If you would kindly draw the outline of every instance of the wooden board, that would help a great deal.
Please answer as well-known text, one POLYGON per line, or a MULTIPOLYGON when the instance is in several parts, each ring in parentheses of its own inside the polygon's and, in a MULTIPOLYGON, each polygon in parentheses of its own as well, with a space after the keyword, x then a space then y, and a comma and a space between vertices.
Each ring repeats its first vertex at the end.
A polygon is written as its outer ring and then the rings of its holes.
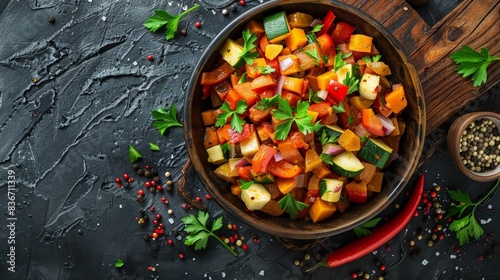
POLYGON ((433 26, 429 26, 411 6, 405 0, 383 1, 347 0, 345 2, 364 11, 382 23, 400 42, 410 57, 421 79, 426 104, 427 124, 426 134, 429 134, 471 101, 487 91, 500 80, 500 62, 493 62, 488 69, 488 82, 480 87, 474 88, 471 80, 462 78, 455 70, 456 66, 449 55, 466 44, 477 50, 484 47, 489 49, 490 53, 496 56, 500 55, 500 44, 499 40, 500 26, 500 1, 494 0, 485 0, 479 1, 465 0, 444 18, 433 26))

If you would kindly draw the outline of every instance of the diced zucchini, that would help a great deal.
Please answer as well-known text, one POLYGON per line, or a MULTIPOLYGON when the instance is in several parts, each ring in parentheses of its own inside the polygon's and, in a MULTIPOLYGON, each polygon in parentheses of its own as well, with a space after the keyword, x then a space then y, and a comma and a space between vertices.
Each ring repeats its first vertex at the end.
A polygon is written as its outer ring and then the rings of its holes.
POLYGON ((391 156, 393 149, 386 144, 382 141, 378 139, 373 139, 369 138, 359 153, 360 157, 373 164, 379 168, 384 168, 391 156))
POLYGON ((243 51, 243 46, 242 46, 233 40, 228 38, 225 44, 220 51, 222 58, 232 66, 235 68, 239 68, 243 66, 244 65, 244 61, 245 60, 240 57, 243 51))
POLYGON ((363 170, 364 166, 358 158, 350 151, 346 151, 334 157, 332 161, 333 163, 331 167, 334 172, 341 176, 351 178, 356 176, 360 174, 363 170))
POLYGON ((375 100, 377 96, 377 87, 379 86, 380 82, 380 77, 381 76, 364 73, 359 83, 359 91, 360 95, 369 100, 375 100))
POLYGON ((253 181, 257 183, 266 184, 270 184, 275 182, 275 179, 273 174, 269 173, 265 173, 260 175, 252 176, 253 181))
POLYGON ((208 162, 212 163, 216 165, 220 165, 224 163, 228 162, 229 156, 229 144, 227 141, 227 143, 219 145, 214 146, 206 150, 208 154, 208 162))
POLYGON ((269 192, 262 184, 254 183, 250 187, 241 190, 241 198, 244 203, 249 210, 259 210, 267 204, 271 199, 271 195, 269 192))
POLYGON ((344 83, 343 82, 346 78, 347 74, 350 73, 350 77, 360 78, 359 77, 359 68, 353 64, 347 64, 345 65, 336 71, 338 80, 336 80, 340 83, 344 83))
POLYGON ((322 133, 322 143, 324 138, 325 143, 334 143, 334 144, 338 143, 338 138, 345 132, 343 129, 336 125, 325 125, 321 133, 322 133), (324 137, 323 135, 324 133, 324 137))
POLYGON ((344 182, 336 179, 326 178, 325 178, 321 180, 320 185, 319 191, 320 198, 326 201, 331 202, 337 202, 340 198, 342 187, 344 182))
POLYGON ((240 141, 240 150, 243 156, 246 157, 250 158, 254 156, 260 148, 260 143, 256 132, 254 131, 252 135, 248 138, 244 140, 240 141))
POLYGON ((290 33, 290 29, 287 18, 286 14, 283 10, 274 14, 265 17, 263 21, 264 29, 270 43, 276 43, 281 41, 288 37, 290 33))

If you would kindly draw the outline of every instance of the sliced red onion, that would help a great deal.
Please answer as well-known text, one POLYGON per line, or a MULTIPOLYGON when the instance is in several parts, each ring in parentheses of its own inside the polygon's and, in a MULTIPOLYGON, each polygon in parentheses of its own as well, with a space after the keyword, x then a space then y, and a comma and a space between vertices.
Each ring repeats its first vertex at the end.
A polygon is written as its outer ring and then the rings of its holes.
POLYGON ((278 162, 284 159, 281 153, 279 152, 278 152, 274 154, 274 158, 276 162, 278 162))
POLYGON ((317 92, 317 96, 322 99, 325 100, 326 100, 326 98, 328 95, 328 91, 321 89, 317 92))
POLYGON ((313 28, 317 25, 322 24, 322 20, 318 19, 315 19, 311 22, 310 27, 314 27, 313 28))
POLYGON ((246 158, 244 157, 242 158, 234 164, 234 168, 238 168, 249 164, 251 162, 246 158))
POLYGON ((322 151, 323 153, 331 155, 336 155, 341 153, 345 151, 345 149, 341 146, 337 144, 329 143, 324 145, 323 144, 322 151))
POLYGON ((383 128, 385 135, 388 135, 392 133, 395 129, 395 127, 390 119, 386 117, 379 114, 375 115, 381 120, 383 128))
POLYGON ((282 92, 283 84, 284 86, 285 77, 284 75, 280 75, 277 81, 277 86, 275 88, 274 93, 276 94, 280 94, 282 92))
POLYGON ((281 70, 286 70, 294 64, 294 62, 292 58, 288 57, 287 58, 283 60, 280 62, 280 66, 281 70))
POLYGON ((354 129, 354 133, 360 138, 362 138, 366 136, 368 137, 371 135, 361 123, 354 129))

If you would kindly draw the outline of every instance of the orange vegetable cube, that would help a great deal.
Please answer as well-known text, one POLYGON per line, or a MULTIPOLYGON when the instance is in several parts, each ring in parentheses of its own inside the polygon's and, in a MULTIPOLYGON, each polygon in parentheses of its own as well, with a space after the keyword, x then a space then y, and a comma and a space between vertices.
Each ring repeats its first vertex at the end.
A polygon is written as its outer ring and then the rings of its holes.
POLYGON ((299 94, 302 92, 302 88, 304 79, 303 78, 285 77, 284 78, 283 89, 286 90, 299 94))
POLYGON ((333 71, 328 71, 318 76, 317 77, 317 84, 320 90, 321 89, 326 90, 330 80, 334 80, 337 81, 337 74, 333 71))
POLYGON ((276 178, 276 184, 281 192, 282 194, 286 194, 296 187, 296 178, 294 177, 292 178, 276 178))
POLYGON ((397 88, 385 96, 386 106, 390 109, 396 114, 400 112, 407 106, 407 102, 403 86, 398 86, 397 88))
POLYGON ((316 198, 314 202, 309 211, 309 215, 315 224, 316 223, 322 221, 328 218, 333 215, 336 211, 337 210, 335 204, 330 202, 325 201, 319 198, 316 198))
POLYGON ((371 53, 372 46, 372 42, 373 38, 372 37, 360 34, 354 34, 350 36, 349 44, 348 48, 352 51, 371 53))
POLYGON ((354 132, 349 129, 346 129, 340 136, 338 140, 339 145, 341 145, 345 150, 350 151, 359 151, 361 147, 360 143, 360 139, 354 132))
POLYGON ((247 76, 253 79, 258 77, 258 76, 262 75, 262 69, 266 68, 267 64, 265 58, 255 58, 254 61, 255 62, 251 65, 245 64, 245 68, 246 70, 247 76))
POLYGON ((264 51, 265 51, 265 57, 270 60, 272 60, 276 58, 281 52, 283 49, 283 45, 279 44, 271 44, 267 45, 264 51))
POLYGON ((255 34, 258 37, 264 33, 265 32, 264 27, 262 23, 254 20, 253 20, 249 22, 244 29, 244 30, 249 29, 249 30, 251 34, 255 34))
POLYGON ((300 28, 293 28, 290 32, 289 36, 285 38, 285 43, 288 48, 292 51, 294 51, 301 47, 305 46, 307 43, 307 38, 304 30, 300 28))
POLYGON ((290 75, 296 73, 300 71, 299 66, 299 60, 297 56, 293 54, 288 54, 290 55, 282 55, 278 56, 278 59, 280 67, 280 73, 283 75, 290 75), (290 62, 291 62, 291 65, 286 68, 282 66, 286 64, 290 62))

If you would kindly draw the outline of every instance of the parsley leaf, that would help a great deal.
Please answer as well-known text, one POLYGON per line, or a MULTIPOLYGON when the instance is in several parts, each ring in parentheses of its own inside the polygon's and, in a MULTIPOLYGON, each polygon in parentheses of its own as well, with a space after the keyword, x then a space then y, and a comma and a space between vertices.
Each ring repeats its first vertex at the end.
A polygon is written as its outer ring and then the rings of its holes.
POLYGON ((199 211, 197 216, 191 214, 181 219, 185 226, 184 230, 189 234, 186 237, 184 244, 189 246, 190 245, 195 245, 195 250, 198 250, 206 248, 208 241, 209 237, 211 236, 215 238, 228 250, 233 254, 233 256, 239 255, 230 247, 216 234, 214 232, 222 227, 223 223, 223 218, 219 217, 212 221, 211 229, 208 229, 207 224, 209 218, 209 214, 207 212, 199 211))
POLYGON ((158 144, 151 142, 149 144, 151 150, 154 151, 159 151, 160 149, 158 145, 158 144))
POLYGON ((247 72, 243 73, 240 79, 239 78, 238 84, 243 84, 241 83, 247 82, 247 73, 245 73, 247 72))
POLYGON ((260 55, 256 52, 249 52, 257 46, 253 43, 257 40, 257 35, 250 33, 250 29, 245 29, 242 34, 244 42, 244 44, 242 52, 239 57, 244 59, 246 63, 246 64, 251 65, 254 63, 254 59, 258 57, 260 55))
POLYGON ((368 140, 369 139, 368 135, 365 135, 361 137, 360 140, 362 142, 364 142, 368 140))
POLYGON ((347 94, 348 95, 358 90, 359 89, 358 84, 359 86, 359 79, 357 79, 350 71, 346 73, 346 76, 344 80, 343 79, 343 84, 350 87, 349 88, 347 94))
POLYGON ((115 266, 114 264, 115 268, 120 268, 124 266, 124 261, 121 259, 116 259, 115 264, 115 266))
POLYGON ((473 203, 467 193, 460 190, 448 190, 451 199, 459 202, 450 208, 446 217, 451 217, 457 215, 458 219, 454 219, 452 223, 449 225, 449 229, 456 232, 456 234, 461 246, 467 244, 471 238, 477 239, 484 234, 484 231, 475 218, 475 213, 476 207, 480 205, 484 201, 495 191, 500 184, 500 179, 498 179, 494 187, 484 196, 477 202, 473 203), (467 215, 463 217, 464 212, 468 207, 472 207, 472 211, 467 215))
POLYGON ((369 229, 370 228, 376 227, 381 218, 376 218, 359 225, 361 226, 356 227, 353 229, 357 237, 358 237, 366 236, 372 233, 371 232, 369 229))
POLYGON ((334 157, 334 156, 329 154, 323 153, 322 154, 321 152, 320 157, 322 160, 324 162, 330 165, 333 165, 333 161, 332 161, 334 157))
POLYGON ((309 103, 313 103, 312 102, 316 103, 320 103, 324 101, 324 100, 319 97, 318 98, 318 94, 314 92, 310 87, 309 90, 309 103))
POLYGON ((354 120, 354 119, 352 115, 349 115, 347 121, 348 124, 352 124, 354 120))
POLYGON ((372 57, 366 56, 362 58, 364 61, 368 63, 373 62, 377 62, 381 59, 381 55, 379 54, 380 55, 376 55, 372 57))
POLYGON ((334 113, 345 113, 345 109, 343 103, 344 102, 340 102, 338 106, 332 106, 333 108, 334 113))
POLYGON ((264 110, 269 109, 274 106, 278 104, 278 101, 280 97, 279 93, 274 96, 269 98, 262 98, 257 104, 255 108, 260 110, 264 110))
POLYGON ((343 59, 344 55, 343 56, 342 52, 338 52, 335 57, 334 60, 334 71, 337 71, 345 65, 346 65, 346 63, 343 59))
POLYGON ((190 12, 199 8, 201 6, 198 4, 194 5, 194 6, 178 15, 171 15, 165 11, 161 10, 156 10, 155 15, 147 18, 143 25, 145 27, 151 32, 155 32, 162 27, 166 26, 166 31, 165 36, 166 40, 173 39, 178 28, 178 25, 181 18, 190 12))
POLYGON ((323 26, 323 24, 319 24, 315 25, 311 31, 313 33, 319 32, 322 28, 323 26))
POLYGON ((314 59, 315 59, 315 66, 318 66, 319 58, 319 56, 316 49, 311 49, 313 50, 306 50, 305 53, 314 59))
POLYGON ((289 103, 289 102, 280 97, 278 100, 279 102, 278 108, 274 111, 273 115, 276 119, 284 121, 276 126, 275 137, 279 140, 284 140, 287 138, 290 131, 293 123, 297 125, 299 131, 305 134, 307 134, 318 130, 321 126, 319 123, 311 124, 312 118, 307 112, 310 103, 298 101, 296 108, 292 108, 289 103))
POLYGON ((227 123, 227 119, 231 116, 231 129, 240 133, 242 132, 242 129, 245 122, 239 115, 245 113, 248 106, 245 100, 239 100, 236 109, 233 111, 225 101, 220 109, 226 113, 219 114, 216 119, 216 127, 222 127, 227 123))
POLYGON ((317 41, 317 37, 316 34, 312 33, 308 33, 307 35, 306 33, 307 42, 310 43, 308 44, 313 43, 317 41))
POLYGON ((265 75, 273 73, 277 70, 273 68, 269 65, 264 66, 266 67, 261 67, 261 71, 263 75, 265 75))
POLYGON ((450 56, 457 65, 458 65, 456 69, 458 73, 462 75, 465 78, 472 75, 473 85, 475 87, 479 86, 486 82, 487 78, 487 68, 491 62, 496 60, 500 60, 500 57, 492 56, 489 52, 487 48, 481 48, 480 52, 476 52, 469 46, 461 46, 463 47, 450 55, 450 56))
POLYGON ((140 158, 142 158, 142 155, 131 145, 129 145, 129 159, 130 163, 134 163, 136 161, 140 158))
POLYGON ((328 135, 325 129, 323 129, 321 133, 320 139, 321 145, 324 145, 328 143, 337 143, 338 141, 339 136, 332 135, 328 135))
POLYGON ((239 180, 240 185, 241 184, 240 188, 243 189, 247 189, 252 185, 254 184, 254 181, 251 181, 239 180))
POLYGON ((299 211, 309 207, 309 205, 305 203, 296 200, 292 197, 290 193, 288 193, 278 201, 278 204, 281 210, 283 210, 287 211, 290 216, 294 219, 295 219, 299 211))
POLYGON ((182 124, 177 120, 175 104, 172 104, 168 112, 163 108, 158 109, 151 112, 154 120, 152 124, 159 131, 162 136, 165 132, 168 128, 178 126, 182 127, 182 124))

